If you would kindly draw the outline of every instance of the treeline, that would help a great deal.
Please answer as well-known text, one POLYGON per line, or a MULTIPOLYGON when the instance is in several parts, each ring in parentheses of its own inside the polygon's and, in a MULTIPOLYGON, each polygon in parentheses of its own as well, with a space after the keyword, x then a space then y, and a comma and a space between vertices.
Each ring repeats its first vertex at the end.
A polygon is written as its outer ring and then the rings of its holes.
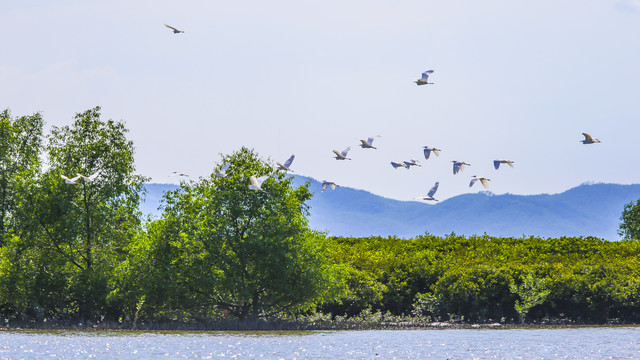
POLYGON ((543 322, 566 321, 589 323, 640 322, 640 276, 638 264, 638 203, 629 204, 623 211, 621 231, 627 241, 609 242, 594 238, 562 238, 558 239, 473 237, 424 235, 413 239, 385 238, 334 238, 308 227, 308 201, 312 196, 307 185, 294 187, 291 179, 247 147, 221 157, 212 166, 211 176, 194 181, 183 181, 179 189, 165 195, 160 219, 143 219, 139 209, 145 178, 135 172, 133 143, 126 138, 127 130, 123 122, 101 119, 99 107, 77 114, 72 124, 43 133, 44 123, 39 114, 13 118, 7 109, 0 116, 0 324, 68 324, 80 321, 134 327, 138 324, 212 324, 220 323, 251 324, 266 320, 274 324, 291 323, 371 324, 383 318, 416 323, 439 322, 543 322), (261 189, 250 188, 250 177, 266 176, 261 189))
POLYGON ((453 234, 444 238, 428 235, 411 239, 387 238, 328 238, 332 248, 331 257, 335 262, 346 266, 349 295, 338 302, 322 304, 321 311, 339 315, 355 315, 366 309, 377 312, 424 317, 431 321, 499 322, 542 322, 567 321, 587 323, 604 323, 613 321, 640 322, 640 243, 633 241, 610 242, 595 238, 569 237, 554 239, 544 239, 533 237, 511 238, 498 238, 486 236, 462 237, 453 234))

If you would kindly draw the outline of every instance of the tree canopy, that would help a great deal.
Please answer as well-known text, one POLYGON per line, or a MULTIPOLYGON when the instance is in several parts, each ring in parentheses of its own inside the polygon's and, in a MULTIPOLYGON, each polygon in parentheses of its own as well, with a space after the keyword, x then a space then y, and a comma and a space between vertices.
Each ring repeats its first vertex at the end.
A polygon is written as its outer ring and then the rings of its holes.
MULTIPOLYGON (((307 221, 308 209, 305 203, 311 196, 306 185, 295 188, 291 185, 291 179, 279 172, 250 149, 243 148, 233 154, 223 156, 219 165, 230 164, 225 176, 219 176, 214 172, 207 178, 192 182, 183 182, 180 189, 166 195, 163 216, 149 226, 149 236, 152 243, 153 270, 171 273, 171 286, 179 286, 181 297, 188 293, 188 301, 173 301, 202 311, 222 312, 240 319, 253 318, 312 306, 328 294, 327 289, 333 273, 322 252, 321 236, 309 229, 307 221), (249 176, 269 176, 262 185, 262 190, 249 189, 249 176)), ((156 298, 152 303, 171 302, 171 292, 156 288, 146 294, 147 304, 157 294, 163 294, 163 299, 156 298)), ((161 276, 155 273, 152 278, 161 276)))
POLYGON ((16 118, 12 118, 8 109, 0 112, 0 247, 5 243, 5 238, 13 231, 17 231, 20 225, 20 218, 16 212, 20 207, 21 188, 39 174, 41 162, 40 157, 43 139, 43 121, 41 115, 37 113, 30 116, 23 116, 16 118))
POLYGON ((13 286, 22 290, 13 294, 15 303, 34 309, 64 309, 68 316, 78 316, 84 320, 111 314, 106 299, 112 285, 110 280, 113 269, 124 254, 122 250, 141 226, 138 210, 142 178, 134 173, 133 143, 126 139, 126 129, 122 122, 100 120, 100 107, 96 108, 77 114, 71 126, 53 127, 46 150, 48 167, 38 178, 22 187, 23 212, 30 215, 19 238, 15 237, 8 243, 5 254, 15 266, 5 268, 7 279, 14 279, 13 286), (67 183, 61 176, 77 177, 76 183, 67 183), (96 178, 88 179, 79 175, 89 176, 96 173, 96 178))
POLYGON ((637 200, 626 205, 620 218, 621 222, 619 228, 619 235, 623 237, 626 240, 640 240, 640 200, 637 200))

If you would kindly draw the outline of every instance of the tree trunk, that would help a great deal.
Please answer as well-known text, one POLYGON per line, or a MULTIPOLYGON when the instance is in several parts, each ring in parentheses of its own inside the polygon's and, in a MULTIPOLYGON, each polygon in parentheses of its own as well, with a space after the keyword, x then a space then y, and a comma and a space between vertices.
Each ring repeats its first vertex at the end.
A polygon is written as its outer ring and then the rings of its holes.
POLYGON ((259 313, 259 295, 256 291, 253 295, 252 305, 253 309, 252 308, 252 313, 251 317, 254 321, 258 319, 259 313))

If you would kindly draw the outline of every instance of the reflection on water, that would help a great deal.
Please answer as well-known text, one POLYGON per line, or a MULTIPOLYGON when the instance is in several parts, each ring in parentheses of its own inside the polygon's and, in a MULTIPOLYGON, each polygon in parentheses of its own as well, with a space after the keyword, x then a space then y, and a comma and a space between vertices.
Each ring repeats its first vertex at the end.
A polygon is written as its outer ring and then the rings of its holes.
POLYGON ((0 332, 0 359, 154 359, 158 358, 213 359, 486 359, 640 359, 640 327, 586 327, 581 328, 488 330, 397 330, 306 332, 182 332, 178 333, 158 332, 0 332))

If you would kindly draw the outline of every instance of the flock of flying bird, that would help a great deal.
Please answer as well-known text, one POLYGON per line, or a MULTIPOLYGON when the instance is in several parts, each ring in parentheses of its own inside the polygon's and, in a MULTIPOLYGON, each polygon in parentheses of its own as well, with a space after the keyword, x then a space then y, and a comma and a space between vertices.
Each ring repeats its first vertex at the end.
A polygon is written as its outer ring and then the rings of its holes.
MULTIPOLYGON (((421 166, 419 160, 415 159, 411 159, 407 161, 390 161, 391 166, 396 169, 401 167, 409 170, 413 166, 421 166)), ((414 198, 429 201, 438 201, 434 196, 439 186, 439 182, 436 182, 430 189, 426 196, 414 198)), ((423 153, 426 160, 428 160, 432 153, 439 157, 441 149, 431 146, 423 146, 423 153)), ((453 160, 453 175, 457 174, 471 164, 461 161, 453 160)), ((472 187, 478 180, 488 190, 490 179, 474 175, 468 187, 472 187)), ((340 152, 333 150, 336 160, 352 160, 347 157, 351 147, 348 147, 340 152)), ((365 149, 378 149, 372 145, 375 137, 370 137, 366 139, 360 139, 361 144, 358 145, 365 149)), ((421 78, 415 81, 416 85, 434 84, 427 81, 429 74, 433 73, 433 70, 428 70, 423 73, 421 78)), ((513 168, 514 161, 503 159, 498 159, 493 161, 496 171, 503 164, 507 164, 513 168)), ((334 190, 337 185, 333 182, 323 180, 321 191, 323 191, 330 185, 334 190)), ((289 158, 289 162, 293 160, 293 156, 289 158)))
MULTIPOLYGON (((93 182, 98 178, 100 171, 98 171, 88 177, 77 173, 74 178, 69 178, 65 175, 61 175, 67 184, 75 184, 81 178, 86 181, 93 182)), ((250 182, 249 189, 257 191, 263 191, 262 184, 270 175, 266 175, 255 178, 253 175, 249 177, 250 182)), ((409 161, 391 162, 392 167, 409 169, 413 166, 421 166, 419 161, 415 159, 410 159, 409 161)), ((426 196, 417 197, 413 199, 429 201, 438 201, 434 196, 439 186, 439 182, 436 182, 428 191, 426 196)), ((418 86, 430 84, 435 84, 429 81, 429 77, 435 70, 427 70, 422 73, 420 78, 414 81, 418 86)), ((290 167, 296 155, 291 155, 284 163, 276 162, 277 169, 286 172, 293 172, 290 167)), ((378 149, 373 144, 374 139, 380 135, 361 139, 359 146, 365 149, 378 149)), ((423 154, 427 161, 432 153, 439 157, 441 149, 431 146, 423 146, 423 154)), ((478 180, 484 188, 488 189, 490 179, 473 175, 468 187, 472 187, 478 180)), ((350 145, 342 151, 333 150, 336 160, 351 160, 351 158, 347 157, 350 150, 350 145)), ((457 174, 470 164, 463 161, 453 160, 453 175, 457 174)), ((579 141, 585 144, 589 144, 600 143, 601 141, 586 133, 582 133, 584 140, 579 141)), ((498 170, 501 164, 506 164, 513 168, 514 161, 503 159, 497 159, 493 161, 495 169, 498 170)), ((230 164, 225 164, 215 170, 215 175, 219 177, 227 177, 226 171, 230 166, 230 164)), ((321 187, 321 193, 330 187, 333 191, 338 186, 335 182, 323 180, 321 187)), ((172 30, 174 34, 184 33, 184 31, 169 25, 165 24, 166 27, 172 30)), ((184 172, 175 171, 169 176, 188 177, 184 172)))

